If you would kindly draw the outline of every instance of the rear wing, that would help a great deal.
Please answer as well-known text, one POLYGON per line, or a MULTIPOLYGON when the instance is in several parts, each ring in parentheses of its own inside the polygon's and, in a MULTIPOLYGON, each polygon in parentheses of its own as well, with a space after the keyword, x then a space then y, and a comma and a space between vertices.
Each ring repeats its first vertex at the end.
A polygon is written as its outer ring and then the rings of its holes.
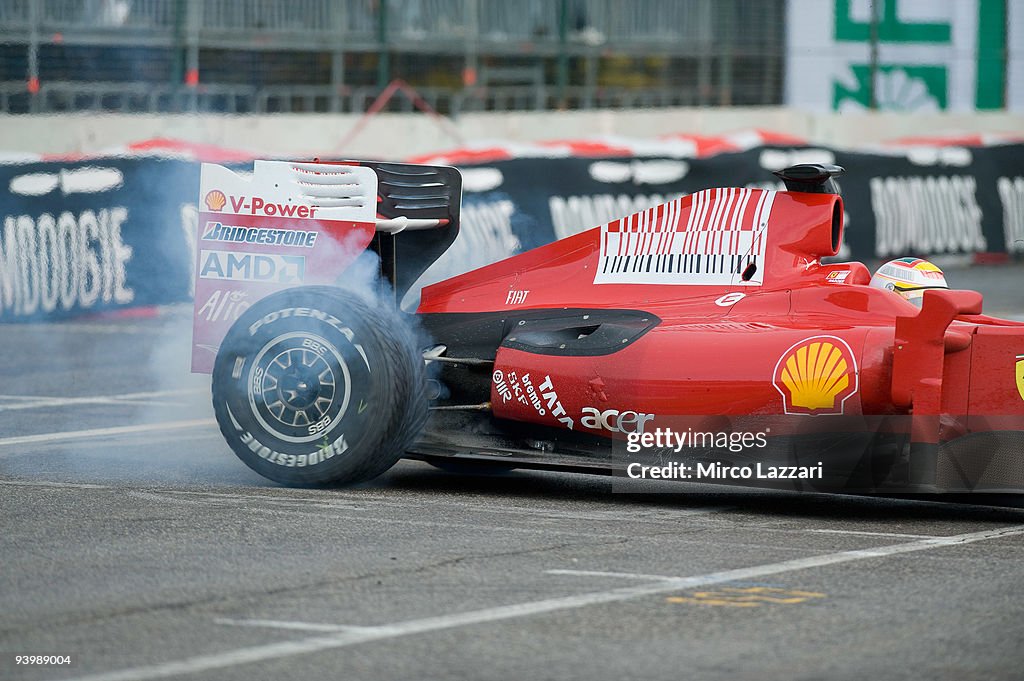
POLYGON ((444 253, 457 237, 460 227, 462 180, 460 172, 453 167, 377 162, 362 162, 361 166, 373 169, 377 179, 377 230, 379 234, 373 249, 381 256, 382 274, 392 285, 399 300, 434 261, 444 253), (394 234, 406 232, 400 239, 387 239, 383 234, 394 234), (428 228, 430 233, 419 233, 428 228))
POLYGON ((379 254, 381 274, 389 281, 399 299, 456 238, 459 228, 462 183, 459 171, 450 167, 363 161, 323 162, 256 161, 251 173, 240 172, 215 164, 203 164, 201 172, 199 214, 195 253, 195 299, 193 333, 193 371, 210 371, 220 342, 233 321, 255 301, 281 289, 303 285, 344 285, 347 269, 366 250, 379 254))

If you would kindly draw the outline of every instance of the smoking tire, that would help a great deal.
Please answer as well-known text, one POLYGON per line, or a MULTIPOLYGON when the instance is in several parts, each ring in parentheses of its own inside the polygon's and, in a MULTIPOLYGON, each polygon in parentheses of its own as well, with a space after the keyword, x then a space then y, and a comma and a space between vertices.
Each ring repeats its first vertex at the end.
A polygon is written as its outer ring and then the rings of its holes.
POLYGON ((212 386, 214 411, 221 431, 233 451, 248 466, 267 478, 287 485, 312 486, 354 484, 378 476, 395 464, 419 433, 427 416, 423 361, 409 329, 396 309, 372 305, 356 293, 323 287, 304 287, 278 292, 254 304, 232 325, 221 346, 214 365, 212 386))

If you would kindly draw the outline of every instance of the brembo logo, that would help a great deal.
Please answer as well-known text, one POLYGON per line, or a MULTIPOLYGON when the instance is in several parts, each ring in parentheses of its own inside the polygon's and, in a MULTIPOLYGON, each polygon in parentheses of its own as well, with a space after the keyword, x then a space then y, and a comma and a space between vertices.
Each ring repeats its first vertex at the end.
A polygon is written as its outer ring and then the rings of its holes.
POLYGON ((306 218, 314 218, 317 208, 301 205, 269 202, 260 197, 250 197, 244 196, 230 196, 231 212, 235 214, 241 214, 273 216, 306 218))

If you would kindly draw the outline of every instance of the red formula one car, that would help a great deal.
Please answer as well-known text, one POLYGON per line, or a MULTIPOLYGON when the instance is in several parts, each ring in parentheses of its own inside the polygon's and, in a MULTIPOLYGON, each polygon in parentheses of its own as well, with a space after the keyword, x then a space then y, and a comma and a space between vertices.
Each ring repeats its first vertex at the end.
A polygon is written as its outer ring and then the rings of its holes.
POLYGON ((213 372, 213 401, 220 429, 234 452, 253 469, 272 480, 301 486, 367 481, 405 456, 444 466, 548 469, 839 491, 1021 491, 1024 487, 1024 324, 984 316, 979 292, 927 290, 920 307, 870 284, 869 271, 860 263, 824 264, 842 245, 843 205, 834 185, 836 166, 800 165, 778 172, 788 191, 744 188, 707 189, 427 287, 413 315, 394 304, 455 238, 459 227, 461 177, 453 168, 381 163, 299 163, 258 161, 251 176, 204 164, 197 248, 193 370, 213 372))

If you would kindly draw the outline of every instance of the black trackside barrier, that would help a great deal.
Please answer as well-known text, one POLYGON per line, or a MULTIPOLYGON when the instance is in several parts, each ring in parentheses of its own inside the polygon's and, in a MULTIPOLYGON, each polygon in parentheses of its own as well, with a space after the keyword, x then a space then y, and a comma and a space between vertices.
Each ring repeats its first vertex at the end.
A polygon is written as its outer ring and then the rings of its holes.
POLYGON ((604 223, 676 197, 716 186, 750 186, 784 189, 783 182, 771 172, 799 163, 839 164, 847 171, 837 180, 844 200, 846 227, 841 259, 874 260, 913 255, 992 253, 1024 254, 1024 143, 985 147, 940 147, 898 148, 876 153, 846 151, 819 147, 765 147, 695 159, 662 157, 604 158, 524 158, 460 166, 464 179, 462 234, 426 277, 431 282, 604 223))
MULTIPOLYGON (((842 259, 875 260, 911 255, 1003 253, 1015 256, 1024 253, 1024 143, 998 146, 895 148, 875 152, 838 150, 821 147, 761 147, 703 158, 641 157, 575 158, 527 158, 463 165, 462 227, 456 240, 419 281, 419 286, 469 270, 686 194, 710 187, 737 186, 784 188, 772 171, 802 163, 836 164, 847 171, 838 179, 847 214, 842 259)), ((190 301, 199 162, 140 157, 0 165, 0 322, 58 319, 92 312, 190 301)), ((427 230, 415 238, 429 239, 427 230)))
POLYGON ((147 158, 107 158, 76 162, 46 162, 0 166, 0 291, 0 321, 27 321, 64 318, 94 312, 180 302, 191 300, 192 233, 195 228, 195 199, 199 176, 198 163, 147 158))

